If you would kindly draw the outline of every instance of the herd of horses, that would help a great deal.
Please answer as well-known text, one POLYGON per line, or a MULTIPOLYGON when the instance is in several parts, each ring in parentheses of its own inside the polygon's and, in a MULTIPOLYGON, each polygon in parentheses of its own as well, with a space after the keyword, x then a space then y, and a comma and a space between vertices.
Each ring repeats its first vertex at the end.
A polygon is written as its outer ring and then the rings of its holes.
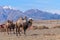
POLYGON ((32 26, 32 21, 34 21, 30 18, 28 21, 27 17, 23 17, 25 18, 21 17, 14 23, 13 21, 9 20, 7 20, 7 22, 3 24, 0 25, 0 30, 4 30, 3 29, 7 32, 8 36, 11 32, 12 30, 15 35, 15 32, 17 36, 22 34, 21 33, 21 32, 25 33, 23 34, 26 35, 26 30, 30 27, 32 26))

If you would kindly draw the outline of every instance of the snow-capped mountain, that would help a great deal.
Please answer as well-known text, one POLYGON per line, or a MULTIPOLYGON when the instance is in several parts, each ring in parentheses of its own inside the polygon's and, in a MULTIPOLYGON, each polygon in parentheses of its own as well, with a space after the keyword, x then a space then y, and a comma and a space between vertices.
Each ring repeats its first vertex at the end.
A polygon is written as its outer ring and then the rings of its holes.
POLYGON ((28 10, 24 12, 27 16, 32 18, 35 19, 40 19, 47 20, 56 19, 60 19, 60 15, 47 12, 42 11, 38 9, 32 9, 28 10))
POLYGON ((0 5, 0 23, 5 22, 7 20, 16 20, 21 16, 23 16, 23 12, 19 10, 14 10, 13 8, 5 6, 6 7, 1 7, 0 5))
POLYGON ((28 10, 23 13, 22 11, 18 10, 15 9, 9 6, 2 6, 4 7, 0 6, 0 23, 2 23, 6 21, 7 20, 12 20, 16 21, 20 16, 27 16, 29 18, 30 17, 36 20, 40 20, 38 19, 42 20, 40 19, 45 20, 58 19, 60 19, 60 15, 57 14, 53 14, 48 12, 42 11, 38 9, 32 9, 28 10))

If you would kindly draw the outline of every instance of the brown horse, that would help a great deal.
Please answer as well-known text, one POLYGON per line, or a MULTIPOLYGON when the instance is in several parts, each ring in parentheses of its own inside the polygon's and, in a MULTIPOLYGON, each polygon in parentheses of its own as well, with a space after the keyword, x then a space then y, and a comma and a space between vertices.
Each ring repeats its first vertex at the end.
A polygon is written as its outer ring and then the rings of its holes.
POLYGON ((13 21, 8 20, 5 25, 6 25, 6 30, 9 35, 9 31, 11 33, 12 30, 14 34, 15 32, 14 33, 15 25, 13 22, 13 21))

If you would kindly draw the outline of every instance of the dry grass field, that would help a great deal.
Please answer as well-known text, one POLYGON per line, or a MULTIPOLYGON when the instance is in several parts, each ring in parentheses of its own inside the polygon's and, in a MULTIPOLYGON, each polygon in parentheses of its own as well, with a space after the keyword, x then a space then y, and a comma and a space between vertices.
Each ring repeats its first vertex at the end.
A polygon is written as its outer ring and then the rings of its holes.
POLYGON ((45 26, 51 28, 53 28, 59 26, 60 26, 60 20, 38 20, 40 21, 35 21, 33 22, 33 26, 38 26, 36 27, 45 26))
POLYGON ((29 30, 28 32, 28 29, 26 33, 28 34, 25 36, 22 34, 21 36, 17 36, 14 34, 7 35, 7 34, 3 32, 1 33, 0 34, 0 40, 60 40, 60 29, 58 28, 54 29, 49 29, 37 30, 39 29, 35 30, 29 30))
POLYGON ((0 32, 0 40, 60 40, 60 28, 59 27, 60 27, 60 20, 39 20, 39 21, 34 21, 33 24, 34 27, 33 28, 26 31, 26 33, 27 35, 26 36, 21 33, 21 36, 16 36, 15 34, 12 34, 12 33, 10 35, 7 35, 7 33, 6 32, 0 32), (34 28, 35 28, 35 29, 34 28), (34 29, 34 30, 33 30, 34 29), (41 30, 40 30, 41 29, 41 30))

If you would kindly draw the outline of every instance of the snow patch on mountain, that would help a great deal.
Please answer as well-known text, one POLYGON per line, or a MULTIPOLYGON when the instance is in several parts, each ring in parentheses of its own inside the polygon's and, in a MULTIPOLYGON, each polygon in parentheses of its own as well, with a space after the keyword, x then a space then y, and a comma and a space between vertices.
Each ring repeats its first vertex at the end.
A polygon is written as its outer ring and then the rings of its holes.
POLYGON ((8 6, 3 6, 3 9, 9 9, 18 10, 14 7, 8 6))

